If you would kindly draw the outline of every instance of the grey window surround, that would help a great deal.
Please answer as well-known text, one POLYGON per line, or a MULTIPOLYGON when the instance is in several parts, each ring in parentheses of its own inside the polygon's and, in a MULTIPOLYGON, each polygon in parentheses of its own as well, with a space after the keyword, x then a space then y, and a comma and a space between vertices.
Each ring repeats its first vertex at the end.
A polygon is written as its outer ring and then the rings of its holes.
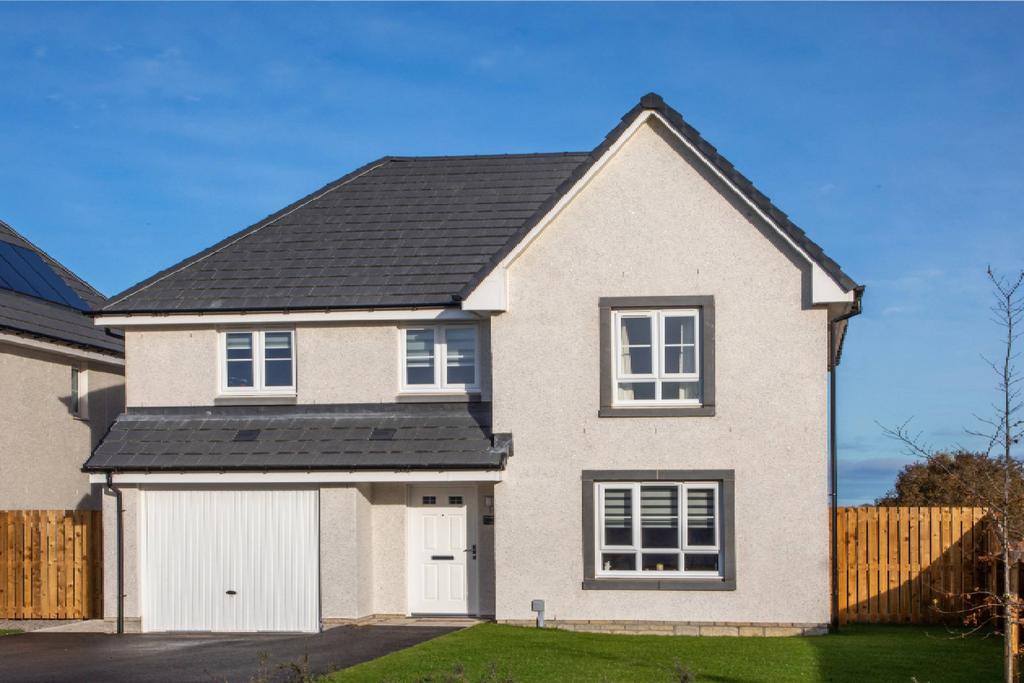
POLYGON ((599 299, 600 320, 600 398, 599 417, 710 417, 715 415, 715 316, 714 297, 710 295, 688 296, 614 297, 603 297, 599 299), (613 405, 613 382, 612 361, 613 355, 612 312, 616 310, 643 309, 665 309, 670 308, 700 308, 702 402, 700 406, 688 407, 671 405, 663 407, 654 406, 630 407, 613 405))
POLYGON ((584 575, 582 586, 583 590, 669 590, 736 591, 735 535, 735 470, 583 470, 582 475, 582 491, 583 557, 584 575), (615 578, 597 577, 595 570, 595 516, 594 483, 599 482, 648 482, 652 481, 694 482, 707 481, 719 482, 721 489, 720 512, 721 518, 721 529, 722 577, 718 579, 696 578, 667 578, 645 577, 615 578))

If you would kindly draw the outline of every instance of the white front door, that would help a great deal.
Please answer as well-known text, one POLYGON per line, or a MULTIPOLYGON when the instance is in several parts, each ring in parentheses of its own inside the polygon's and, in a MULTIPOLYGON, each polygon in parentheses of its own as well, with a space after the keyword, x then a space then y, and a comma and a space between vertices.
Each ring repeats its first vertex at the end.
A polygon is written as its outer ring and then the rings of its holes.
POLYGON ((409 611, 413 614, 469 614, 475 603, 477 552, 474 518, 476 489, 472 487, 423 486, 411 488, 409 506, 409 565, 410 589, 409 611))
POLYGON ((144 508, 142 594, 143 598, 142 625, 144 631, 202 631, 225 632, 296 631, 319 631, 319 569, 318 492, 314 490, 252 489, 150 489, 144 491, 144 508))

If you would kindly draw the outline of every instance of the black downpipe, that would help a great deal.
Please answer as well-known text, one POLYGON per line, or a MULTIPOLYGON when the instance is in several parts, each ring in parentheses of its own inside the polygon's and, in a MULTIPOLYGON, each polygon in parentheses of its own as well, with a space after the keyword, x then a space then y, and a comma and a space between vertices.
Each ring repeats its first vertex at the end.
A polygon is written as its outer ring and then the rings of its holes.
MULTIPOLYGON (((830 527, 831 549, 831 632, 837 632, 839 628, 838 567, 838 541, 837 530, 838 512, 837 493, 838 485, 837 462, 837 448, 836 425, 837 421, 836 398, 836 364, 831 363, 829 373, 829 404, 830 412, 829 416, 830 456, 830 501, 831 523, 830 527)), ((834 333, 834 325, 830 325, 830 343, 834 333)))
POLYGON ((124 599, 123 576, 123 514, 122 491, 113 487, 112 472, 108 471, 106 475, 106 485, 109 492, 115 496, 116 508, 116 534, 117 556, 117 619, 116 634, 124 634, 124 599))
MULTIPOLYGON (((836 427, 837 423, 837 376, 838 352, 832 359, 829 366, 829 446, 830 468, 830 503, 831 521, 830 530, 831 552, 831 617, 830 630, 836 633, 839 629, 839 601, 838 590, 839 586, 838 563, 839 540, 837 535, 838 523, 838 460, 836 427)), ((855 289, 855 297, 853 307, 849 312, 830 321, 829 328, 829 355, 834 354, 837 324, 862 313, 861 299, 863 288, 855 289)))

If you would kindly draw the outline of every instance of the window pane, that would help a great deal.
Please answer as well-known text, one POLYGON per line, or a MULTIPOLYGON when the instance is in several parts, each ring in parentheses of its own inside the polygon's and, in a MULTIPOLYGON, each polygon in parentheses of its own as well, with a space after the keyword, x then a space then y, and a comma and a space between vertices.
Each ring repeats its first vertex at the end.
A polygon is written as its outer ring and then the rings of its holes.
POLYGON ((641 509, 642 521, 641 526, 642 546, 646 548, 679 548, 678 519, 678 487, 642 487, 641 492, 641 509))
POLYGON ((288 359, 292 358, 292 335, 288 332, 267 332, 264 337, 265 358, 270 359, 288 359))
POLYGON ((621 340, 623 345, 643 345, 650 346, 652 342, 651 331, 651 319, 648 317, 623 317, 621 320, 621 340))
POLYGON ((669 346, 665 348, 664 372, 669 374, 690 373, 696 373, 696 349, 692 346, 669 346))
POLYGON ((687 543, 691 546, 715 546, 715 527, 713 518, 691 518, 688 520, 687 533, 687 543))
POLYGON ((653 366, 653 356, 651 328, 651 317, 626 317, 621 319, 621 365, 623 374, 651 374, 653 366))
POLYGON ((604 571, 632 571, 636 569, 636 558, 635 553, 602 553, 602 567, 604 571))
POLYGON ((411 329, 406 331, 406 352, 408 357, 433 357, 434 349, 434 331, 430 329, 414 330, 411 329))
POLYGON ((646 553, 642 555, 642 569, 645 571, 679 571, 679 553, 652 554, 646 553))
POLYGON ((652 374, 652 349, 649 347, 628 347, 623 349, 622 356, 622 370, 623 374, 652 374))
POLYGON ((656 519, 643 518, 641 531, 642 539, 642 547, 647 548, 679 548, 678 520, 674 518, 668 519, 656 519))
POLYGON ((434 331, 430 329, 406 330, 406 383, 410 385, 434 385, 434 331))
POLYGON ((702 554, 686 553, 684 560, 684 569, 688 571, 719 571, 719 558, 717 554, 702 554))
POLYGON ((619 383, 618 388, 619 400, 654 400, 655 396, 655 382, 638 382, 630 383, 619 383))
POLYGON ((689 344, 695 344, 695 318, 690 316, 671 316, 665 318, 665 343, 670 345, 689 344))
POLYGON ((455 328, 447 330, 446 334, 447 356, 447 383, 470 385, 475 382, 476 352, 476 328, 455 328))
POLYGON ((407 369, 407 377, 406 382, 410 385, 432 385, 434 382, 434 374, 433 365, 432 363, 424 367, 413 367, 411 364, 407 369))
POLYGON ((292 384, 292 360, 267 360, 265 363, 265 385, 275 387, 290 387, 292 384))
POLYGON ((70 410, 72 414, 77 415, 80 410, 80 401, 79 388, 80 370, 77 368, 71 368, 71 385, 70 410))
POLYGON ((688 516, 714 516, 714 489, 689 489, 687 493, 688 516))
POLYGON ((692 489, 687 491, 687 509, 688 513, 687 526, 687 543, 692 546, 701 545, 711 546, 715 544, 715 524, 714 493, 713 489, 692 489))
POLYGON ((226 338, 227 359, 252 359, 252 335, 249 333, 227 333, 226 338))
POLYGON ((644 517, 651 516, 678 516, 678 486, 643 486, 641 490, 641 513, 644 517))
POLYGON ((253 363, 251 360, 239 361, 228 360, 227 365, 227 387, 253 387, 253 363))
POLYGON ((662 382, 662 398, 665 400, 700 400, 700 382, 662 382))
POLYGON ((605 489, 604 494, 604 546, 629 546, 633 545, 632 498, 632 489, 605 489))

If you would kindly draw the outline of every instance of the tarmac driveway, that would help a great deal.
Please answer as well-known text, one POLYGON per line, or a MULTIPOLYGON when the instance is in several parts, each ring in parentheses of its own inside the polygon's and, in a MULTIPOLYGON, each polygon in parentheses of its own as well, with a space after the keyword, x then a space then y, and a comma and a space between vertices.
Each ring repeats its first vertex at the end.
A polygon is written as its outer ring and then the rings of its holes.
POLYGON ((95 681, 114 682, 200 681, 210 683, 288 680, 285 668, 307 659, 309 673, 321 674, 375 658, 425 641, 457 629, 433 626, 341 626, 316 634, 269 635, 133 634, 118 636, 94 633, 34 633, 0 637, 0 681, 21 682, 95 681))

